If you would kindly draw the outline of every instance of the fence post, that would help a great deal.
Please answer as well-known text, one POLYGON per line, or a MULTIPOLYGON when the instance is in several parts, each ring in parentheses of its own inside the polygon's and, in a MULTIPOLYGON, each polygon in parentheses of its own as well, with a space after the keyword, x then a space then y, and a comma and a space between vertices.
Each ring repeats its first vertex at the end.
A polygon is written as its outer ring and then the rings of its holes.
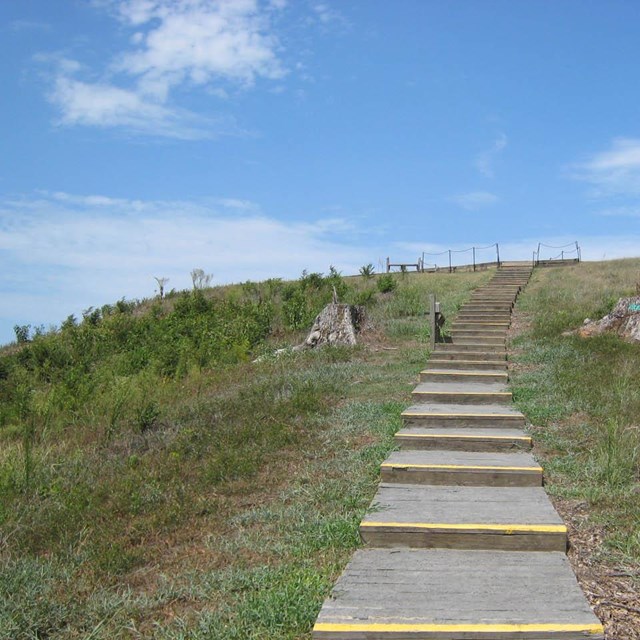
POLYGON ((449 264, 449 273, 453 272, 452 271, 452 264, 451 253, 452 253, 450 249, 448 250, 449 264))
POLYGON ((386 272, 389 273, 390 271, 390 260, 388 256, 386 259, 386 272))
POLYGON ((435 348, 436 332, 436 301, 435 294, 429 294, 430 316, 430 348, 432 352, 435 348))
POLYGON ((580 249, 577 241, 575 242, 576 246, 576 250, 578 261, 579 263, 581 259, 580 249))
POLYGON ((500 267, 500 263, 499 246, 497 242, 495 246, 496 246, 497 260, 497 266, 498 268, 500 267))
POLYGON ((473 263, 473 270, 475 273, 476 269, 476 260, 475 247, 472 247, 473 263))

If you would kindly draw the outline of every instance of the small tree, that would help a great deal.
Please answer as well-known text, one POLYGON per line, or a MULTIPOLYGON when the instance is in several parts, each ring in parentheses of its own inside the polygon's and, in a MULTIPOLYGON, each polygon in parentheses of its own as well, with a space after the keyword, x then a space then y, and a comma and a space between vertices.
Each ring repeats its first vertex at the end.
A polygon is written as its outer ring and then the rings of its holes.
POLYGON ((16 336, 16 340, 18 344, 24 344, 30 340, 30 335, 31 325, 28 324, 24 325, 14 325, 14 332, 16 336))
POLYGON ((169 278, 163 277, 154 277, 154 278, 158 284, 159 290, 159 296, 161 300, 164 298, 164 289, 165 285, 169 282, 169 278))
POLYGON ((367 279, 369 279, 373 276, 375 272, 374 266, 371 262, 369 264, 362 266, 359 271, 362 276, 367 279))
POLYGON ((194 290, 197 289, 202 289, 208 286, 213 278, 213 274, 206 274, 201 268, 196 268, 191 271, 191 276, 194 290))

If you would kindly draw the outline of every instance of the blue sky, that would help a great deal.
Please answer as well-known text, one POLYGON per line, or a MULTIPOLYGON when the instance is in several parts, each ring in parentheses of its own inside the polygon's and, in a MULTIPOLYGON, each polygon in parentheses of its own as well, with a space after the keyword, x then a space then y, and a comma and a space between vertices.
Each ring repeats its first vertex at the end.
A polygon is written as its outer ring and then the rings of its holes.
POLYGON ((8 0, 0 3, 0 141, 0 342, 12 341, 14 324, 50 325, 91 306, 155 293, 154 276, 169 278, 168 288, 188 288, 194 267, 213 274, 215 283, 298 276, 303 269, 326 272, 330 264, 347 274, 386 258, 411 262, 422 253, 499 242, 503 258, 527 259, 540 241, 553 245, 579 240, 586 260, 640 255, 640 16, 636 0, 439 1, 421 0, 8 0))

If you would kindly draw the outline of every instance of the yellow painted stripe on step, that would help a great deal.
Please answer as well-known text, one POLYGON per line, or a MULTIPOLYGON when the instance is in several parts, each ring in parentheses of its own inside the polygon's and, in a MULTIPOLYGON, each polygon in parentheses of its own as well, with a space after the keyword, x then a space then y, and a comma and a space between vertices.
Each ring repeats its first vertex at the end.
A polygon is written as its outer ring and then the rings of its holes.
POLYGON ((381 468, 410 469, 408 468, 425 469, 478 470, 515 471, 530 471, 543 472, 542 468, 538 466, 534 467, 509 467, 495 466, 473 465, 457 465, 435 464, 382 463, 381 468))
POLYGON ((361 527, 386 527, 399 528, 406 527, 426 529, 464 530, 500 531, 508 534, 514 532, 566 533, 567 529, 565 525, 534 525, 512 524, 484 524, 462 523, 411 523, 389 522, 375 522, 367 521, 360 524, 361 527))
POLYGON ((424 391, 414 390, 411 394, 422 395, 426 394, 449 395, 463 395, 486 396, 512 396, 511 392, 484 392, 462 391, 424 391))
POLYGON ((469 623, 447 624, 419 624, 367 623, 325 623, 319 622, 314 625, 314 632, 336 632, 371 633, 375 632, 386 633, 485 633, 551 633, 572 632, 592 635, 603 634, 604 630, 601 624, 532 623, 518 624, 473 624, 469 623))
POLYGON ((485 435, 468 435, 434 434, 414 434, 397 432, 396 437, 417 438, 433 438, 466 439, 479 439, 502 440, 517 440, 531 442, 532 438, 528 436, 507 436, 485 435))
POLYGON ((400 415, 410 417, 473 417, 471 418, 480 417, 486 417, 490 418, 501 417, 525 417, 520 414, 512 414, 498 413, 494 414, 486 413, 442 413, 420 412, 405 412, 400 415))
POLYGON ((449 363, 455 362, 457 364, 472 364, 470 363, 477 364, 479 363, 484 364, 497 364, 502 365, 506 364, 507 360, 498 360, 494 361, 486 360, 445 360, 441 360, 436 358, 429 360, 431 364, 444 362, 449 363))
POLYGON ((488 372, 478 371, 468 372, 458 371, 454 369, 450 370, 444 371, 439 371, 425 370, 420 372, 421 374, 438 375, 448 375, 471 376, 499 376, 507 378, 508 374, 507 373, 497 372, 488 372))

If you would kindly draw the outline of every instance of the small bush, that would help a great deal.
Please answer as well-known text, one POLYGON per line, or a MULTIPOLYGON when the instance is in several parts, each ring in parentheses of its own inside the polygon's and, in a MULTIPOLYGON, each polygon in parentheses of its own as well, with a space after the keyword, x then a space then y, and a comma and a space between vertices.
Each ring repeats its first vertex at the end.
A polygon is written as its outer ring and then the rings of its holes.
POLYGON ((391 274, 383 274, 377 281, 377 286, 378 290, 382 293, 388 293, 394 291, 397 287, 397 282, 391 274))

